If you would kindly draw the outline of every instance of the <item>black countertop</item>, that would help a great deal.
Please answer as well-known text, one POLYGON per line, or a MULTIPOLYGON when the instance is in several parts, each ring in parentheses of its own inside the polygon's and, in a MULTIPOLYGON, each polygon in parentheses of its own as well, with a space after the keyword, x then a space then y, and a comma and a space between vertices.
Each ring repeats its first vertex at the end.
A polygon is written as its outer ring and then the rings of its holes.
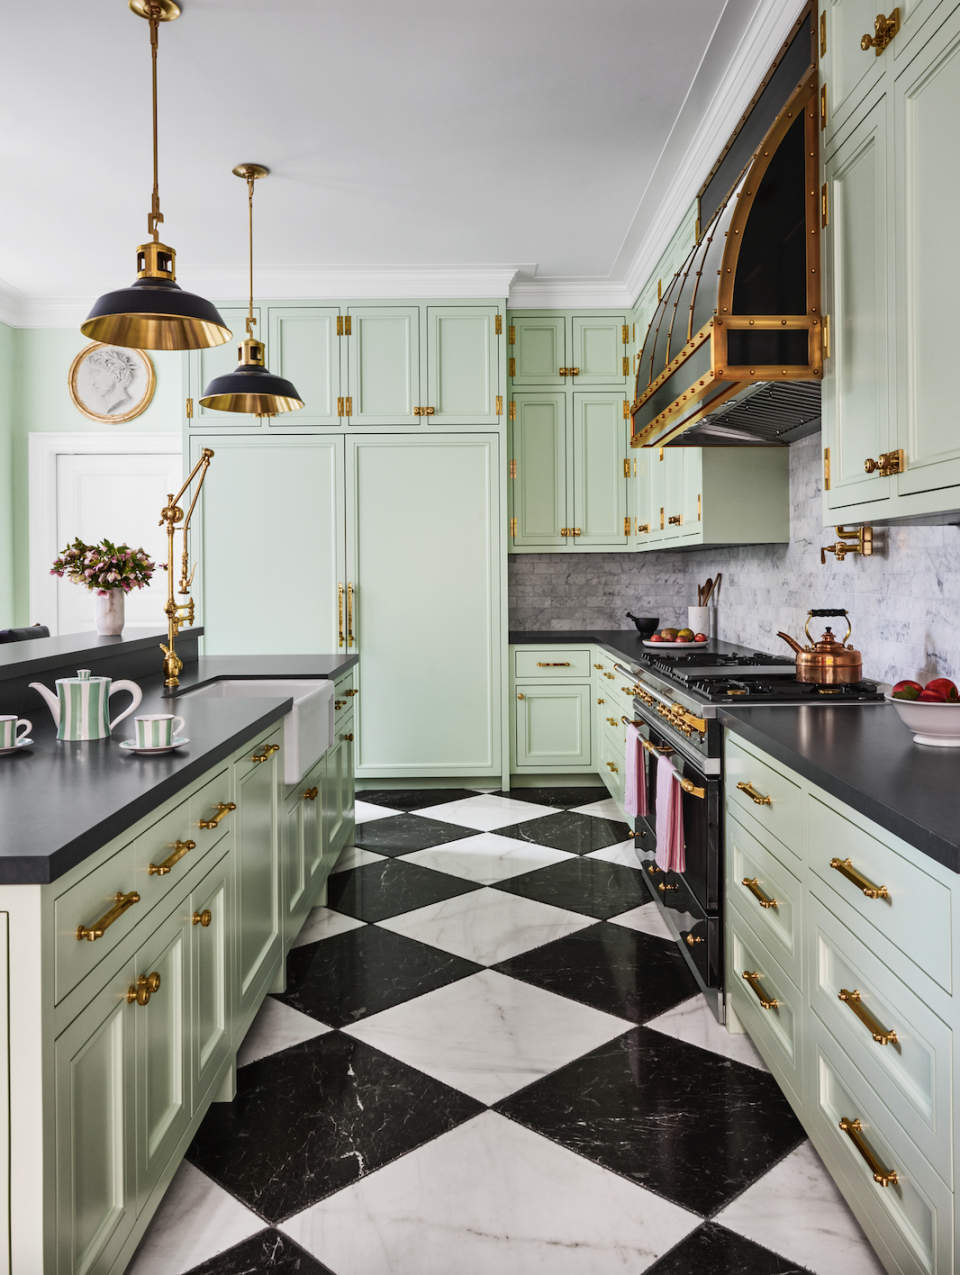
MULTIPOLYGON (((132 737, 134 715, 174 711, 160 673, 136 679, 144 695, 137 713, 122 721, 110 739, 73 743, 59 742, 49 709, 36 691, 22 713, 33 723, 33 747, 0 757, 0 884, 35 884, 53 881, 165 802, 283 716, 291 707, 291 698, 199 699, 186 701, 177 708, 186 721, 184 733, 191 741, 184 748, 154 758, 120 751, 119 741, 132 737)), ((183 668, 180 692, 219 678, 334 678, 358 662, 358 656, 210 656, 183 668)), ((114 702, 118 714, 130 700, 120 691, 114 702)), ((50 677, 36 678, 50 684, 50 677)))
MULTIPOLYGON (((509 643, 515 645, 538 645, 557 644, 564 645, 595 644, 603 647, 616 657, 636 663, 641 655, 649 655, 650 649, 642 645, 643 639, 635 629, 625 630, 601 630, 589 631, 567 630, 531 631, 511 631, 508 636, 509 643)), ((704 643, 691 643, 691 650, 721 653, 735 653, 743 650, 742 646, 715 639, 704 643)))

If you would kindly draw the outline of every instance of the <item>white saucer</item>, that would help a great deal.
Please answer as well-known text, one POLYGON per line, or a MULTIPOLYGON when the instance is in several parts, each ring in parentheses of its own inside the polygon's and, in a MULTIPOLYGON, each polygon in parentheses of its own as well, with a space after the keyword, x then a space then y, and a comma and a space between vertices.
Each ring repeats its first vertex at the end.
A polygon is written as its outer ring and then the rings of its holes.
POLYGON ((15 746, 0 748, 0 755, 6 755, 15 753, 20 749, 32 745, 33 741, 29 738, 18 740, 15 746))
POLYGON ((167 753, 185 745, 190 742, 188 738, 175 737, 170 745, 159 747, 140 747, 135 740, 125 740, 120 742, 119 747, 124 750, 141 754, 155 755, 167 753))

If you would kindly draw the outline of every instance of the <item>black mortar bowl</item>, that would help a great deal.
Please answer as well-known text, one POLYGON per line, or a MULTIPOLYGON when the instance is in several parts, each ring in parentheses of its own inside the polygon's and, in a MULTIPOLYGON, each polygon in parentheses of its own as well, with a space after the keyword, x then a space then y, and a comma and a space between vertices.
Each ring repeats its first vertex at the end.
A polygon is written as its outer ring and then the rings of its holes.
POLYGON ((637 617, 628 612, 626 617, 633 621, 638 631, 642 637, 647 638, 657 631, 659 620, 658 618, 642 617, 637 617))

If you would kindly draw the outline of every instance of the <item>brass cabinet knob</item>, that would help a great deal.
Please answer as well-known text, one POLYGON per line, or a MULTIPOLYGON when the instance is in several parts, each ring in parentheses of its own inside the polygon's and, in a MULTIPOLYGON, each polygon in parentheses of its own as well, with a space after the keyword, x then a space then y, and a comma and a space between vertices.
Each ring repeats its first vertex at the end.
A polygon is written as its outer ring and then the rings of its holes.
POLYGON ((353 697, 359 694, 359 689, 349 689, 344 693, 348 697, 353 697))
POLYGON ((607 762, 608 767, 610 768, 612 772, 616 773, 618 772, 618 768, 615 764, 611 762, 607 762))
POLYGON ((616 726, 617 724, 617 719, 609 717, 605 720, 611 725, 616 726))
POLYGON ((161 978, 158 972, 153 972, 148 975, 140 975, 136 985, 129 988, 126 995, 126 1000, 129 1005, 135 1003, 140 1006, 146 1006, 149 1002, 151 995, 157 993, 161 984, 161 978))
POLYGON ((603 669, 603 665, 601 664, 594 664, 593 667, 597 670, 601 670, 603 669))
POLYGON ((606 701, 602 698, 598 698, 597 700, 597 704, 602 706, 605 702, 606 701))
POLYGON ((868 474, 878 473, 880 477, 888 477, 904 472, 905 467, 904 452, 902 448, 886 453, 881 453, 876 461, 870 457, 864 461, 864 471, 868 474))
POLYGON ((682 524, 682 514, 680 515, 669 516, 667 520, 669 525, 678 525, 678 526, 682 524))
POLYGON ((314 786, 302 793, 302 798, 306 800, 315 801, 319 792, 318 786, 314 786))
POLYGON ((889 16, 878 14, 875 19, 873 37, 868 33, 864 34, 859 45, 864 52, 874 48, 876 56, 880 56, 900 30, 900 10, 897 6, 889 16))
POLYGON ((348 733, 343 735, 343 740, 347 742, 354 742, 354 733, 348 733))
POLYGON ((194 926, 199 925, 204 928, 209 927, 213 918, 210 909, 205 909, 201 912, 195 911, 192 916, 192 922, 194 926))
POLYGON ((517 697, 519 701, 520 700, 524 700, 524 698, 525 698, 523 693, 518 693, 517 697))

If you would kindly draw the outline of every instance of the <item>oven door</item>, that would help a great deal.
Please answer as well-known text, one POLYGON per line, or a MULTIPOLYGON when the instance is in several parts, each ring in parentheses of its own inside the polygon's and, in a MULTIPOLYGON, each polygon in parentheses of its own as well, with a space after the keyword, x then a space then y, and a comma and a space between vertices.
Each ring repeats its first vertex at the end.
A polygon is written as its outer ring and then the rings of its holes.
MULTIPOLYGON (((722 868, 720 819, 722 783, 719 777, 706 777, 699 767, 676 749, 665 731, 652 725, 648 728, 650 742, 660 755, 668 756, 683 778, 691 782, 696 791, 692 793, 682 791, 681 802, 685 849, 685 869, 682 874, 662 873, 665 879, 682 875, 684 897, 689 893, 706 914, 719 912, 722 868)), ((655 848, 657 767, 653 756, 647 753, 648 817, 648 824, 655 848)), ((644 838, 645 847, 650 839, 644 838)))

